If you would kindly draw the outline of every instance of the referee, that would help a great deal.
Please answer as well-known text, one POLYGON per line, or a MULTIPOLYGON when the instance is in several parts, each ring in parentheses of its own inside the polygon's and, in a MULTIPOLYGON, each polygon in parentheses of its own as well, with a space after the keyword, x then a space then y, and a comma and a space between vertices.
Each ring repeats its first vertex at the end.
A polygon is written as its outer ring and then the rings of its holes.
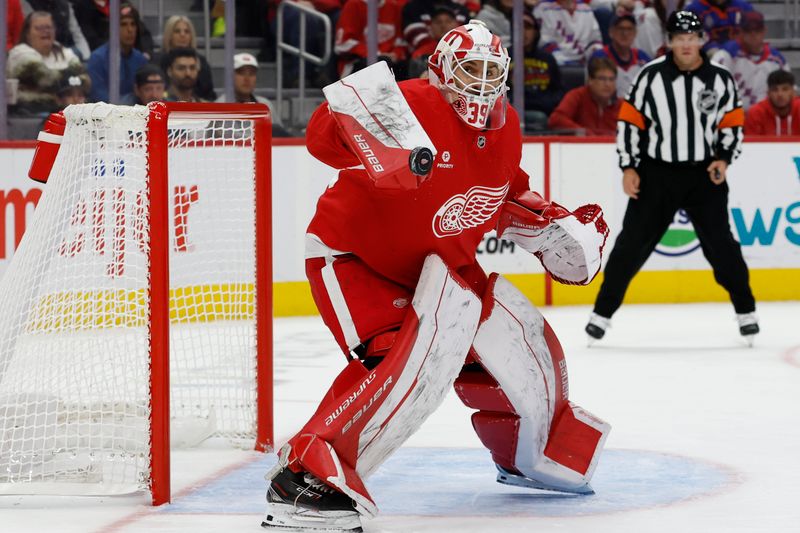
POLYGON ((603 337, 613 314, 619 308, 631 280, 648 258, 671 223, 677 210, 684 209, 691 219, 705 256, 712 267, 716 281, 728 291, 737 315, 740 332, 750 342, 759 329, 755 312, 755 301, 749 285, 749 273, 739 245, 730 231, 727 207, 728 189, 725 171, 740 152, 743 132, 744 114, 733 77, 726 68, 710 62, 703 51, 702 25, 696 15, 685 10, 671 13, 667 23, 671 51, 643 67, 621 107, 618 119, 617 148, 623 173, 623 190, 630 197, 621 230, 605 267, 604 278, 586 331, 592 341, 603 337))

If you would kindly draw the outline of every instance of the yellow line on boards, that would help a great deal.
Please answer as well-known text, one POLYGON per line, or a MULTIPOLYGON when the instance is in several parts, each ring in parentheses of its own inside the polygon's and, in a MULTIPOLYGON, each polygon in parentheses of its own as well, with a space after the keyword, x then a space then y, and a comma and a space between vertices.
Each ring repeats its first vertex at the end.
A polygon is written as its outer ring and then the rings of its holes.
MULTIPOLYGON (((25 327, 28 332, 47 332, 115 327, 140 327, 144 325, 147 310, 144 289, 136 290, 88 290, 64 291, 41 296, 31 312, 25 327)), ((196 323, 229 320, 253 320, 255 311, 253 285, 248 283, 235 284, 214 284, 183 287, 171 290, 170 317, 172 323, 196 323)), ((631 283, 625 299, 625 303, 680 303, 728 301, 728 294, 715 282, 711 270, 693 271, 641 271, 631 283)), ((751 271, 751 284, 757 301, 784 300, 800 300, 800 269, 764 269, 751 271)), ((307 281, 293 281, 273 283, 273 316, 280 317, 314 315, 318 313, 307 281)), ((602 282, 602 273, 588 286, 579 287, 552 283, 552 305, 587 305, 593 303, 602 282)), ((505 276, 510 281, 538 307, 545 304, 545 274, 510 274, 505 276)))
MULTIPOLYGON (((724 302, 729 301, 728 293, 714 280, 712 270, 693 270, 691 271, 641 271, 633 278, 625 297, 624 303, 682 303, 705 302, 724 302)), ((750 283, 757 301, 800 300, 800 269, 762 269, 750 271, 750 283)), ((583 287, 569 286, 553 283, 553 305, 566 305, 593 304, 602 282, 602 272, 589 286, 583 287)))
MULTIPOLYGON (((680 303, 729 301, 727 292, 716 283, 710 270, 692 271, 641 271, 633 280, 626 295, 625 303, 680 303)), ((751 284, 757 301, 800 300, 800 269, 762 269, 750 271, 751 284)), ((318 314, 307 282, 276 282, 274 286, 274 316, 297 316, 318 314)), ((553 305, 592 305, 602 282, 601 272, 589 286, 570 286, 552 282, 552 295, 553 305)), ((507 274, 506 278, 510 281, 537 306, 543 306, 545 302, 544 274, 507 274)))

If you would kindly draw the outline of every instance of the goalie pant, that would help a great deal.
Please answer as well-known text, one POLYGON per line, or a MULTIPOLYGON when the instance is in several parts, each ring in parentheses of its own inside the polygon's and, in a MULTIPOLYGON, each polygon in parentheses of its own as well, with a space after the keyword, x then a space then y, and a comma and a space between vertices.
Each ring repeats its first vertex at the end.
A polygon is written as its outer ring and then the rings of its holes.
MULTIPOLYGON (((567 372, 561 347, 546 321, 510 283, 495 274, 484 280, 485 293, 482 299, 435 255, 428 256, 415 292, 381 277, 354 255, 330 249, 310 234, 306 267, 313 294, 323 318, 345 353, 360 349, 367 365, 354 358, 336 379, 313 417, 281 452, 289 454, 288 465, 294 471, 308 471, 352 498, 361 514, 374 517, 378 510, 363 481, 413 433, 443 400, 452 385, 465 405, 479 410, 472 417, 473 427, 500 467, 557 490, 580 491, 591 478, 610 426, 569 402, 567 372)), ((475 279, 478 267, 469 274, 475 279)))

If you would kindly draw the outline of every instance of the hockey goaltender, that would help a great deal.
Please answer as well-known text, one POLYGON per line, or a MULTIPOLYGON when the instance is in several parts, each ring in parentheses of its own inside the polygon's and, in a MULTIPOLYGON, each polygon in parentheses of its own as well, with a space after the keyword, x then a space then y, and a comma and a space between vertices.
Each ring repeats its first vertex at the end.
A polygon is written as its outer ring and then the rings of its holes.
POLYGON ((318 108, 308 124, 307 145, 312 155, 341 172, 320 198, 306 237, 306 271, 317 307, 348 360, 309 421, 280 450, 278 463, 270 472, 264 528, 312 531, 361 531, 361 517, 373 517, 379 511, 364 482, 405 441, 440 404, 452 385, 466 406, 473 408, 472 425, 495 462, 500 483, 575 493, 591 493, 589 484, 610 426, 569 401, 564 353, 553 330, 521 292, 499 274, 486 275, 476 260, 476 248, 490 229, 535 255, 554 279, 566 284, 588 284, 597 273, 608 232, 599 205, 584 205, 571 212, 529 190, 529 176, 520 168, 521 144, 519 118, 507 104, 506 85, 510 59, 499 38, 476 20, 445 33, 429 60, 429 78, 395 83, 386 64, 378 63, 325 88, 327 102, 318 108))

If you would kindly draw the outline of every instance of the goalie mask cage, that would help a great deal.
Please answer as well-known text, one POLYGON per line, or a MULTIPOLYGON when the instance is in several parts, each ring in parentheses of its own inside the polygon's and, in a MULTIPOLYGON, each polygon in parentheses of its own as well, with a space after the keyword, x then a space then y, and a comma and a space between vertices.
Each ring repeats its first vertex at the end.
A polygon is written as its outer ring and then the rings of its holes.
POLYGON ((54 166, 28 229, 0 285, 0 494, 118 494, 150 489, 154 506, 170 501, 170 443, 190 445, 211 437, 224 438, 237 446, 266 450, 272 448, 271 137, 268 107, 256 104, 156 103, 133 107, 90 104, 66 108, 67 127, 54 166))

